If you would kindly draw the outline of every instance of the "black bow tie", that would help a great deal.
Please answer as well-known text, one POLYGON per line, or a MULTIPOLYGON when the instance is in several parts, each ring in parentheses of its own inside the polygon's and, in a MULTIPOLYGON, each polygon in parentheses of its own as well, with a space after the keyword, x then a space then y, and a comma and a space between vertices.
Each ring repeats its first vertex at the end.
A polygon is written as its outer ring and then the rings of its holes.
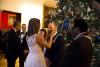
POLYGON ((21 32, 21 34, 26 34, 23 32, 21 32))

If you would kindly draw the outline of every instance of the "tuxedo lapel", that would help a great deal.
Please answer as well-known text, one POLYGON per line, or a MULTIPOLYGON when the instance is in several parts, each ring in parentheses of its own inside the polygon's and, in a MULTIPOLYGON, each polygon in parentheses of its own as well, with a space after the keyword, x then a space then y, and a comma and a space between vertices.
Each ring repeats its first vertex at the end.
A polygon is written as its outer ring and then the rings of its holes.
POLYGON ((58 32, 53 38, 53 42, 54 44, 58 36, 58 32))

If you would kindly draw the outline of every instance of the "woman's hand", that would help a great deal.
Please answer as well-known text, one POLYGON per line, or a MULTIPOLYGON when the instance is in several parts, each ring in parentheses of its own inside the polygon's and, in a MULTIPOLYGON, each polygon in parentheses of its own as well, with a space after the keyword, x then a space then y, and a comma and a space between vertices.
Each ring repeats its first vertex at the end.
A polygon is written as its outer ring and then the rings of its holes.
POLYGON ((45 41, 44 38, 44 37, 40 32, 38 35, 37 33, 36 40, 39 45, 40 45, 45 41))
POLYGON ((45 41, 44 35, 43 35, 40 33, 38 33, 36 37, 36 40, 39 45, 43 47, 49 48, 50 49, 52 45, 52 36, 50 36, 50 38, 47 43, 47 41, 45 41))

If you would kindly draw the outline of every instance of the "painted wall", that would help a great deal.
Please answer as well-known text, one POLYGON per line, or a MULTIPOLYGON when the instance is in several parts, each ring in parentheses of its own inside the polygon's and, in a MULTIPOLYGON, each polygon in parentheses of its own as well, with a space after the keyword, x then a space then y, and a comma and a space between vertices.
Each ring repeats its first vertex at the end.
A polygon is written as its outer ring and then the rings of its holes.
POLYGON ((39 0, 0 0, 0 9, 5 10, 16 12, 22 13, 21 14, 21 23, 24 24, 22 23, 28 24, 29 20, 29 19, 34 17, 40 19, 41 23, 41 27, 42 27, 43 15, 43 1, 39 0))

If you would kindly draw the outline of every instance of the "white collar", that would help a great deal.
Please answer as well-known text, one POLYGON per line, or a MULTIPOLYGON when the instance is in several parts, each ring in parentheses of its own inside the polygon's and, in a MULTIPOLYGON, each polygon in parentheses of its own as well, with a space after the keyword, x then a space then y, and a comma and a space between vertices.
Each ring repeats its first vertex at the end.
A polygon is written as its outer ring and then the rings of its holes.
POLYGON ((77 39, 82 35, 87 32, 84 32, 79 34, 74 38, 76 40, 77 39))
POLYGON ((13 28, 15 32, 17 31, 15 30, 17 29, 13 28))
POLYGON ((74 38, 74 40, 75 40, 82 36, 82 35, 87 38, 91 41, 92 44, 92 38, 89 36, 83 35, 83 34, 87 32, 82 32, 84 33, 81 33, 74 38))
POLYGON ((53 37, 55 37, 55 36, 57 33, 57 31, 56 31, 53 37))

